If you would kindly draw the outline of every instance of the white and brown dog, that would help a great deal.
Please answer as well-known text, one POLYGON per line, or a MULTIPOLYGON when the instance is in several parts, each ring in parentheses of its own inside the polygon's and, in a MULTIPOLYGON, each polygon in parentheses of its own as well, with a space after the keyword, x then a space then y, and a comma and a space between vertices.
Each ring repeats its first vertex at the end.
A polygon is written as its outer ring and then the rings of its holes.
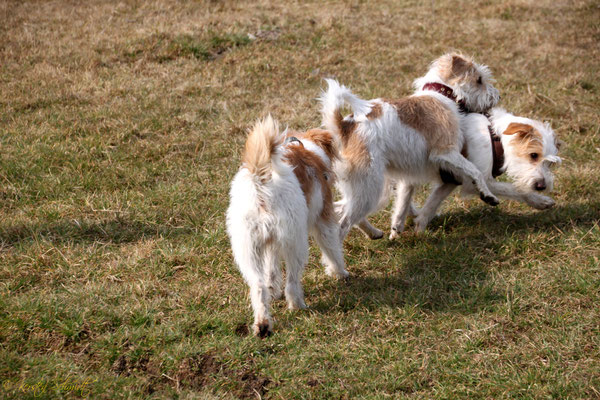
POLYGON ((336 133, 341 140, 341 159, 335 167, 342 199, 339 203, 341 234, 343 239, 354 224, 359 224, 372 238, 381 237, 382 232, 369 225, 365 218, 377 209, 387 179, 399 180, 392 225, 391 239, 403 230, 415 185, 438 179, 441 171, 473 183, 483 201, 496 206, 499 201, 487 186, 483 175, 476 166, 461 154, 464 141, 462 128, 465 111, 484 112, 495 106, 499 99, 499 93, 495 87, 489 69, 459 54, 446 54, 435 61, 426 75, 414 81, 416 91, 412 96, 397 100, 374 99, 369 101, 360 99, 333 80, 327 80, 329 87, 321 96, 323 123, 327 129, 336 133), (350 104, 353 114, 343 118, 340 110, 345 103, 350 104))
POLYGON ((340 278, 348 276, 344 262, 338 222, 334 211, 330 184, 332 180, 331 164, 336 155, 332 133, 317 128, 303 133, 280 132, 276 123, 270 116, 256 124, 248 136, 243 155, 242 166, 231 184, 230 203, 227 213, 227 229, 231 242, 234 258, 249 287, 254 316, 254 334, 264 337, 272 331, 272 320, 269 310, 270 299, 280 297, 282 293, 280 259, 284 258, 287 268, 285 295, 289 309, 301 309, 306 307, 301 282, 301 277, 309 255, 308 233, 312 234, 323 253, 322 261, 326 266, 326 274, 340 278))
MULTIPOLYGON (((539 121, 513 115, 500 108, 493 108, 488 117, 474 112, 463 117, 463 129, 465 141, 463 147, 463 153, 481 172, 486 179, 487 186, 496 196, 526 203, 534 208, 541 210, 552 207, 555 203, 551 198, 540 193, 552 191, 554 178, 551 168, 562 161, 557 155, 560 143, 550 125, 539 121), (505 172, 514 183, 496 181, 495 178, 505 172)), ((441 175, 442 182, 435 187, 422 208, 417 213, 415 224, 416 231, 422 232, 433 217, 441 203, 457 186, 462 184, 462 195, 477 195, 476 189, 469 180, 464 182, 449 174, 441 175)))

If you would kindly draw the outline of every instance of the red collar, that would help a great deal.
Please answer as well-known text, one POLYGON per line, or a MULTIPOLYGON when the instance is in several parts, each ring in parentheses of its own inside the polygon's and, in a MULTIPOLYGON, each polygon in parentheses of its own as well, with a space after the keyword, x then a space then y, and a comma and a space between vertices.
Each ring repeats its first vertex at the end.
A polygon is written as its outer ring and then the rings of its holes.
MULTIPOLYGON (((492 176, 495 178, 503 174, 502 168, 504 164, 504 151, 500 136, 497 135, 493 130, 491 122, 489 120, 490 116, 487 112, 482 114, 488 118, 489 123, 488 128, 490 135, 492 149, 493 161, 492 176)), ((443 95, 455 102, 459 107, 460 111, 466 113, 470 112, 467 108, 463 100, 457 101, 452 89, 452 88, 440 83, 428 83, 424 85, 422 90, 429 90, 434 91, 443 95)))
POLYGON ((422 90, 429 90, 434 91, 441 94, 455 102, 458 106, 461 112, 468 113, 469 111, 466 106, 464 100, 457 101, 455 94, 453 93, 453 89, 443 84, 439 83, 428 83, 423 86, 422 90))

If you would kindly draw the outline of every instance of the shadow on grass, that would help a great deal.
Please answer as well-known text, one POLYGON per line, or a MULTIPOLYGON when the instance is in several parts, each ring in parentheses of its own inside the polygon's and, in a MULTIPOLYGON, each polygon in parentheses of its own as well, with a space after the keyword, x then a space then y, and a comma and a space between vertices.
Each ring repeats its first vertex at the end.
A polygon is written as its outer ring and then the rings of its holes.
POLYGON ((600 221, 600 201, 593 202, 582 202, 560 205, 545 211, 536 211, 531 209, 527 214, 517 214, 503 211, 499 208, 480 206, 471 210, 456 211, 440 215, 431 222, 428 228, 434 232, 438 230, 449 232, 455 229, 473 226, 480 226, 480 234, 495 234, 500 241, 509 235, 537 232, 545 232, 549 229, 560 229, 563 233, 577 227, 592 226, 600 221))
POLYGON ((469 313, 491 308, 506 300, 506 292, 500 292, 490 275, 491 268, 510 268, 509 262, 520 252, 519 243, 526 244, 532 234, 556 233, 548 244, 577 229, 591 228, 600 221, 600 202, 562 205, 548 211, 519 215, 483 206, 471 210, 447 213, 433 219, 428 233, 421 235, 408 231, 395 241, 364 242, 347 241, 344 247, 352 277, 346 282, 326 282, 328 296, 310 306, 315 312, 324 313, 360 308, 373 310, 383 307, 402 307, 411 305, 423 310, 469 313), (352 259, 356 253, 363 259, 366 250, 369 261, 368 269, 353 267, 352 259), (506 246, 512 247, 507 252, 506 246))
POLYGON ((40 223, 13 225, 0 225, 0 248, 16 246, 22 244, 40 241, 50 242, 54 244, 69 243, 89 243, 98 242, 119 244, 139 241, 144 238, 155 237, 167 238, 193 232, 193 227, 174 227, 166 225, 159 225, 154 223, 131 220, 118 217, 113 219, 100 221, 88 220, 81 221, 69 220, 63 220, 53 223, 40 223))

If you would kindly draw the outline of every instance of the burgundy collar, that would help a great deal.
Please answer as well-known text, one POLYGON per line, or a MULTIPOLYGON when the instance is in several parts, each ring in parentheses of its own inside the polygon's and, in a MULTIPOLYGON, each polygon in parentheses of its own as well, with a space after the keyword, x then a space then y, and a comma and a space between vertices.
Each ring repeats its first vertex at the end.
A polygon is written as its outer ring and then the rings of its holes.
POLYGON ((501 137, 494 132, 491 121, 489 120, 490 116, 487 112, 483 114, 487 117, 489 122, 488 129, 489 130, 492 148, 493 163, 492 170, 492 176, 495 178, 503 174, 505 170, 501 170, 504 164, 504 151, 501 139, 501 137))
POLYGON ((469 111, 466 106, 465 102, 463 100, 457 101, 455 94, 453 92, 452 88, 440 83, 428 83, 423 86, 422 90, 429 90, 434 91, 443 95, 455 102, 458 106, 461 112, 468 113, 469 111))
MULTIPOLYGON (((503 174, 504 172, 502 168, 504 164, 504 151, 500 136, 498 136, 494 131, 490 120, 490 116, 487 112, 482 114, 488 118, 489 123, 488 128, 490 135, 493 159, 492 176, 495 178, 503 174)), ((470 112, 466 106, 465 102, 463 100, 457 101, 452 89, 452 88, 440 83, 428 83, 424 85, 422 90, 429 90, 434 91, 443 95, 455 102, 458 105, 461 112, 466 113, 470 112)))

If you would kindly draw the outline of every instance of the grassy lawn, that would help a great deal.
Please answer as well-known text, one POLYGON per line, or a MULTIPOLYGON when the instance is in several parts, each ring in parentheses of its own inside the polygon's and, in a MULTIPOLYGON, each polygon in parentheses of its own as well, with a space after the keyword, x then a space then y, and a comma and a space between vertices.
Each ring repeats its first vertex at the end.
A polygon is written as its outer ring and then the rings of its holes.
MULTIPOLYGON (((237 1, 7 1, 0 2, 0 398, 183 398, 290 398, 581 399, 600 398, 600 9, 596 0, 424 1, 241 2, 237 1), (309 311, 288 312, 283 301, 274 302, 274 335, 262 341, 247 334, 252 318, 246 286, 233 261, 224 226, 229 184, 238 167, 247 127, 267 112, 296 130, 320 125, 317 98, 325 77, 336 77, 362 97, 403 97, 433 59, 450 50, 459 50, 492 67, 505 108, 517 114, 550 121, 563 142, 563 164, 557 171, 554 209, 541 212, 507 200, 494 209, 477 200, 450 199, 425 234, 404 233, 398 241, 368 241, 357 230, 351 233, 344 248, 351 279, 340 283, 325 276, 314 247, 303 281, 309 311)), ((374 215, 372 222, 389 231, 390 210, 374 215)))

